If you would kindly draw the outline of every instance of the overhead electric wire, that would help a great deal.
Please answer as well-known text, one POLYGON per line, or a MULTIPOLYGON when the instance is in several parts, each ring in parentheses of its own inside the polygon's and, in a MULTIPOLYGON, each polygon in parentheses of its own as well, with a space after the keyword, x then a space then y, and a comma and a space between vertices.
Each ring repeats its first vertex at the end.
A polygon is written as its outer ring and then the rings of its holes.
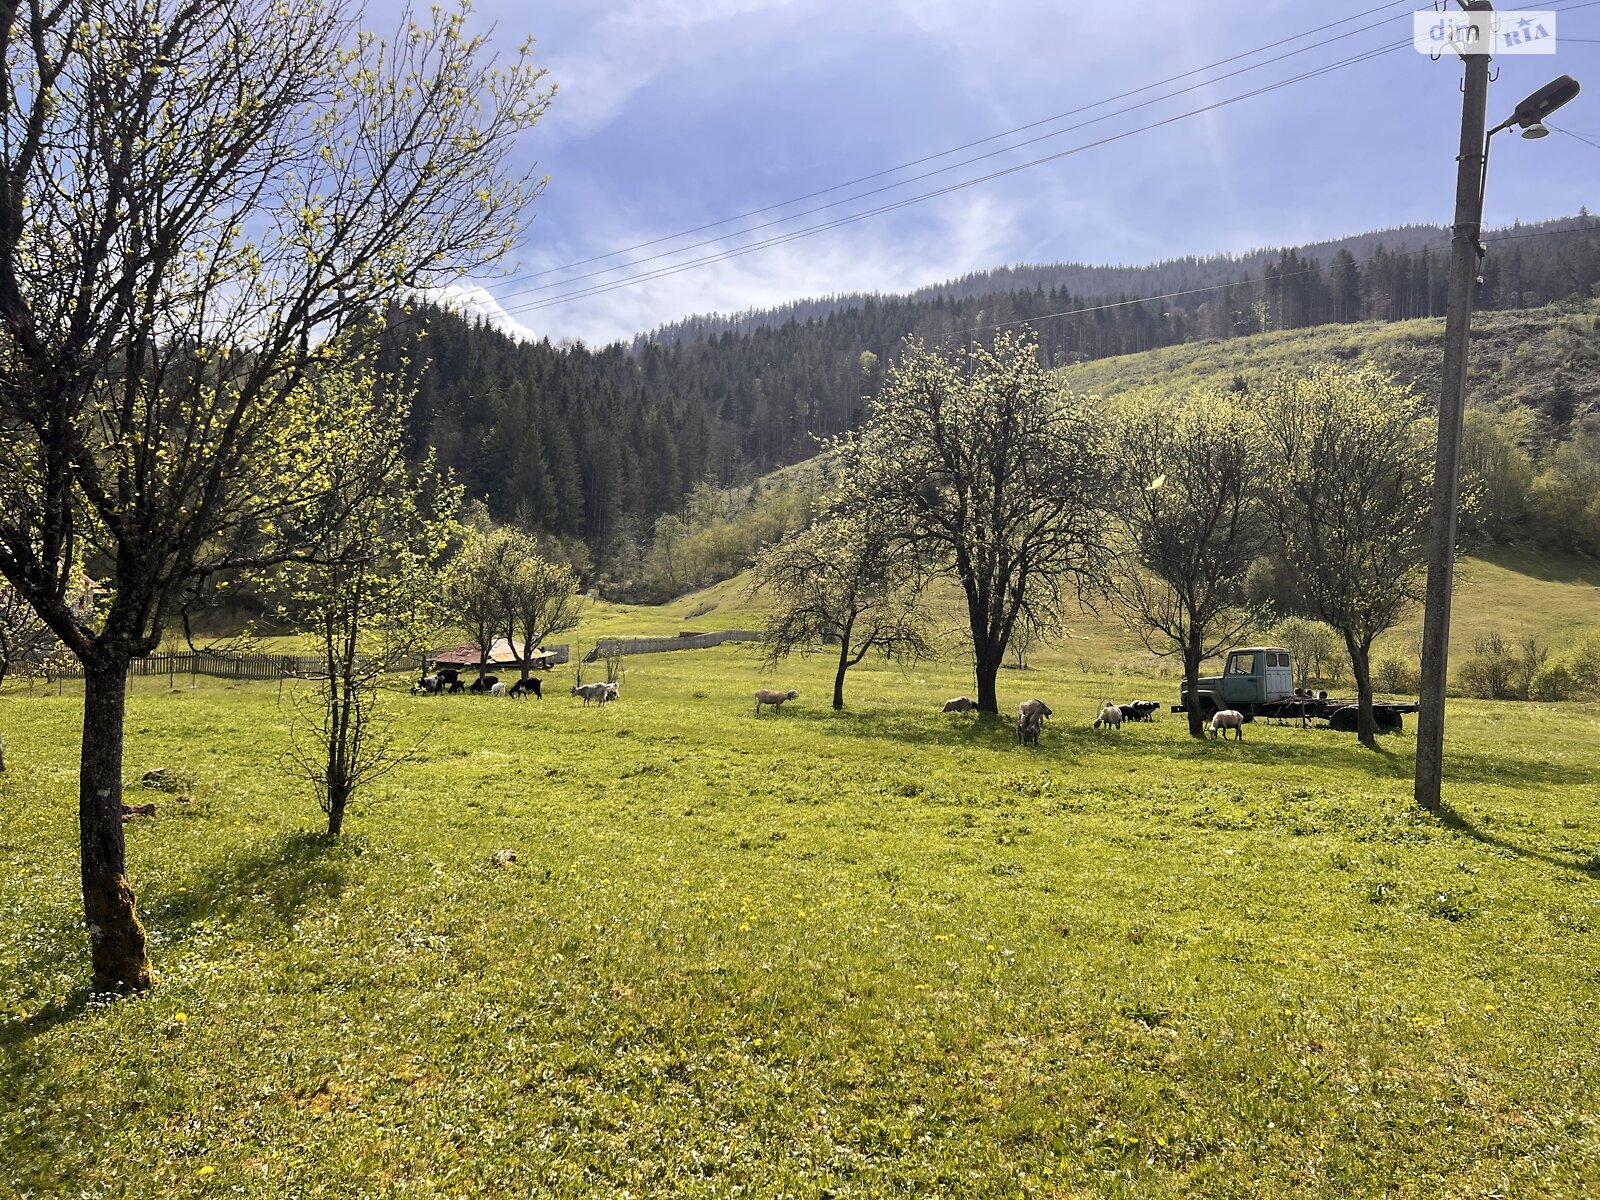
MULTIPOLYGON (((533 279, 573 269, 757 216, 932 162, 938 159, 1083 113, 1189 77, 1216 69, 1391 8, 1407 6, 1410 0, 1392 0, 1364 11, 1263 45, 1134 89, 903 163, 782 201, 608 252, 537 271, 517 274, 516 278, 533 279)), ((1341 39, 1374 27, 1379 23, 1339 35, 1341 39)))
POLYGON ((824 232, 1051 162, 1205 113, 1391 53, 1412 43, 1409 39, 1367 51, 1240 94, 1096 140, 900 200, 718 253, 618 280, 523 304, 503 308, 509 314, 527 313, 662 278, 824 232))
MULTIPOLYGON (((544 284, 516 289, 505 294, 508 299, 571 286, 583 280, 634 269, 646 264, 726 242, 823 212, 850 202, 875 196, 917 183, 1109 120, 1218 83, 1321 47, 1314 45, 1299 48, 1082 121, 886 184, 721 235, 669 249, 623 263, 597 269, 544 284)), ((1367 32, 1389 22, 1384 21, 1339 34, 1329 42, 1367 32)), ((1099 107, 1104 101, 1086 108, 1099 107)))

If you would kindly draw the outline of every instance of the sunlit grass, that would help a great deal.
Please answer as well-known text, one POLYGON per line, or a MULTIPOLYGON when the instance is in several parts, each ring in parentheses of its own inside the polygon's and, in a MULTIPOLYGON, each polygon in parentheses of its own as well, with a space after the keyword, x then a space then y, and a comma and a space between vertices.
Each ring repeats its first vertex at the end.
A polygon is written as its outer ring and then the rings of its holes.
MULTIPOLYGON (((129 708, 128 777, 164 764, 188 777, 190 802, 157 793, 158 817, 129 825, 130 859, 163 985, 149 999, 86 1006, 75 860, 75 697, 7 695, 0 703, 10 771, 0 779, 0 1064, 0 1186, 22 1195, 529 1195, 1505 1195, 1588 1195, 1600 1186, 1595 1000, 1600 999, 1600 713, 1592 706, 1456 705, 1449 817, 1435 822, 1410 808, 1410 732, 1368 754, 1346 735, 1253 724, 1242 745, 1192 744, 1175 718, 1106 735, 1088 728, 1108 681, 1063 665, 1001 677, 1007 703, 1038 693, 1056 709, 1039 749, 1017 747, 1010 725, 938 714, 941 699, 968 689, 958 667, 853 672, 843 714, 826 707, 830 664, 821 656, 763 675, 752 647, 632 659, 619 704, 396 697, 406 729, 424 748, 355 811, 340 845, 313 836, 320 814, 280 769, 284 721, 273 685, 137 686, 129 708), (754 687, 781 683, 803 694, 778 716, 752 717, 754 687)), ((1169 684, 1123 679, 1121 691, 1168 698, 1169 684)))

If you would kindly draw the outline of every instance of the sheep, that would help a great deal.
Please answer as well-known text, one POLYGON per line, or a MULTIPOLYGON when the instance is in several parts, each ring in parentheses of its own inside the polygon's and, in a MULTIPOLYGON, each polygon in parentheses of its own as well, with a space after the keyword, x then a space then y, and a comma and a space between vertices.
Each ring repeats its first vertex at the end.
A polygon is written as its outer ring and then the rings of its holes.
POLYGON ((946 701, 941 711, 945 713, 965 713, 976 709, 976 703, 970 697, 960 696, 946 701))
POLYGON ((770 705, 776 714, 785 702, 798 699, 799 695, 798 691, 792 690, 784 692, 762 689, 755 692, 755 715, 758 719, 763 705, 770 705))
POLYGON ((572 687, 570 695, 582 697, 583 705, 587 706, 592 702, 603 703, 608 696, 608 685, 603 683, 593 683, 589 684, 579 684, 572 687))
POLYGON ((542 688, 540 679, 529 677, 524 679, 519 679, 512 684, 508 694, 513 698, 519 698, 531 694, 542 700, 542 688))
POLYGON ((1210 737, 1214 740, 1218 738, 1220 732, 1224 741, 1226 739, 1226 730, 1233 729, 1236 734, 1236 740, 1242 741, 1244 717, 1239 711, 1231 709, 1217 711, 1212 717, 1209 729, 1210 737))
POLYGON ((1124 721, 1148 722, 1153 720, 1155 712, 1159 711, 1161 705, 1159 701, 1137 701, 1129 703, 1117 705, 1122 714, 1124 721))
POLYGON ((1120 730, 1124 719, 1124 715, 1120 707, 1107 701, 1093 723, 1094 729, 1107 728, 1114 728, 1120 730))
POLYGON ((497 681, 490 686, 489 691, 490 695, 498 697, 504 697, 507 693, 507 686, 502 682, 497 681))

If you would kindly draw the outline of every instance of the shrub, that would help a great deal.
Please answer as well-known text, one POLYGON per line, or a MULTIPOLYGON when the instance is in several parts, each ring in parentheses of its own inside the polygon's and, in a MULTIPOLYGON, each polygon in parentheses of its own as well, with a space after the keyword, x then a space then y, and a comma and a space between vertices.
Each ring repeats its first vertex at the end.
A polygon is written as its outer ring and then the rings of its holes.
POLYGON ((1483 699, 1510 699, 1525 700, 1529 698, 1534 678, 1547 663, 1550 651, 1530 635, 1514 646, 1506 641, 1497 631, 1492 631, 1476 642, 1473 657, 1465 663, 1458 674, 1458 682, 1469 695, 1483 699))
POLYGON ((1563 661, 1544 663, 1533 675, 1530 686, 1530 695, 1532 699, 1543 701, 1563 701, 1571 699, 1576 694, 1577 688, 1572 672, 1563 661))
POLYGON ((1408 695, 1417 693, 1420 685, 1420 671, 1418 665, 1405 657, 1398 655, 1386 655, 1377 661, 1373 670, 1373 683, 1376 691, 1394 695, 1408 695))

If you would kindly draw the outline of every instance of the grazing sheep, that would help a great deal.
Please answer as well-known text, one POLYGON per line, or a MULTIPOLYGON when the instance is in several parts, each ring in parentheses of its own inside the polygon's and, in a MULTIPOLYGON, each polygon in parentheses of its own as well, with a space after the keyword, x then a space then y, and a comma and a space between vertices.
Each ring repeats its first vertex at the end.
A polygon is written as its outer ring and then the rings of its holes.
POLYGON ((1242 741, 1244 717, 1238 710, 1227 709, 1216 712, 1210 722, 1209 732, 1212 739, 1217 739, 1220 732, 1224 741, 1227 729, 1233 729, 1236 734, 1236 740, 1242 741))
POLYGON ((531 677, 524 679, 518 679, 512 685, 508 694, 513 698, 519 698, 531 694, 538 698, 542 699, 542 692, 541 681, 536 678, 531 677))
POLYGON ((1094 729, 1107 728, 1114 728, 1120 730, 1124 719, 1124 714, 1120 707, 1107 701, 1093 723, 1094 729))
POLYGON ((799 691, 791 690, 784 692, 762 689, 755 692, 755 715, 758 719, 763 705, 770 705, 776 714, 785 702, 799 698, 799 691))
POLYGON ((976 702, 965 696, 960 696, 946 701, 941 711, 945 713, 965 713, 976 709, 976 702))
POLYGON ((584 705, 588 706, 591 702, 604 703, 609 696, 609 687, 604 683, 576 684, 571 690, 571 695, 581 697, 584 705))

